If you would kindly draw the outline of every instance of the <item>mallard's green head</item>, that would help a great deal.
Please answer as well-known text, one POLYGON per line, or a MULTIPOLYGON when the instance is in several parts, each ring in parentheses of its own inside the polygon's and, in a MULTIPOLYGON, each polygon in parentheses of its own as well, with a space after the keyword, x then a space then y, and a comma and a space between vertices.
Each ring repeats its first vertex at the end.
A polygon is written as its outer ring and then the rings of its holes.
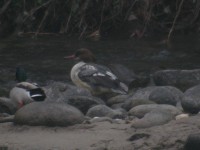
POLYGON ((27 80, 27 76, 26 71, 22 68, 21 67, 17 67, 16 70, 16 80, 19 82, 23 82, 27 80))

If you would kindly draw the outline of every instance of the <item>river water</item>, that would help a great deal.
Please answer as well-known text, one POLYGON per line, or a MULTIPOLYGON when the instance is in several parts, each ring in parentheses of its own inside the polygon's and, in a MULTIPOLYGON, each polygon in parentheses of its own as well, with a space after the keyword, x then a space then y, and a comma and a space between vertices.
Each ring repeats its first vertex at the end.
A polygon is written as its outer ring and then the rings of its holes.
POLYGON ((99 41, 79 40, 62 36, 46 36, 34 38, 30 37, 12 37, 0 40, 0 73, 1 77, 0 82, 2 86, 15 80, 15 70, 17 66, 23 67, 26 71, 30 80, 33 81, 43 83, 50 80, 70 82, 69 73, 74 62, 63 59, 63 57, 72 53, 79 48, 90 48, 95 54, 99 63, 106 65, 111 63, 114 64, 122 64, 137 73, 145 73, 149 74, 161 69, 189 69, 200 68, 200 37, 192 35, 190 36, 175 37, 169 45, 163 44, 160 43, 160 39, 111 39, 107 39, 99 41))

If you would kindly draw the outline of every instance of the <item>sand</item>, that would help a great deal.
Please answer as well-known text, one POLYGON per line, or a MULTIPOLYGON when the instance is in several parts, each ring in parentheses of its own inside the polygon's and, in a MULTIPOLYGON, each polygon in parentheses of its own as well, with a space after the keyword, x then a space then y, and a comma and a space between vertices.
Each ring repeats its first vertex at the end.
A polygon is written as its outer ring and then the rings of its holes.
POLYGON ((113 150, 127 150, 131 149, 131 142, 127 140, 131 135, 130 128, 130 124, 121 123, 121 124, 106 122, 100 122, 92 124, 78 124, 73 126, 67 127, 59 127, 29 126, 24 126, 26 125, 21 126, 13 125, 13 123, 0 123, 0 150, 3 148, 10 150, 108 150, 106 149, 113 150))

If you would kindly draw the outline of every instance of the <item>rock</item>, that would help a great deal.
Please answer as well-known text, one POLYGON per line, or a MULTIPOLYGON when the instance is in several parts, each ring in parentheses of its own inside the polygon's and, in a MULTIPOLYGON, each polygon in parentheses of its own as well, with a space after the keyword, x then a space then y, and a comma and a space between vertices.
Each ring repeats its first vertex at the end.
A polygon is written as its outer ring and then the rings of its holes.
POLYGON ((168 111, 167 110, 163 110, 159 109, 160 110, 155 110, 148 112, 150 113, 145 114, 145 115, 142 119, 138 119, 133 122, 131 126, 131 127, 138 128, 146 128, 159 125, 162 125, 172 120, 173 118, 174 120, 174 115, 168 111))
POLYGON ((200 85, 196 85, 198 86, 193 86, 195 87, 190 88, 186 91, 185 92, 182 99, 181 104, 184 110, 184 111, 195 114, 199 112, 200 110, 200 85))
POLYGON ((114 119, 117 118, 125 118, 126 116, 126 114, 120 110, 114 110, 109 107, 105 105, 97 105, 89 109, 86 115, 87 116, 92 117, 90 118, 97 117, 109 117, 114 119))
POLYGON ((113 109, 115 109, 122 108, 122 107, 124 103, 117 103, 119 104, 114 104, 110 107, 113 109))
POLYGON ((183 92, 182 92, 178 89, 174 87, 170 86, 163 86, 159 87, 153 90, 149 96, 149 99, 152 101, 156 102, 158 104, 167 104, 176 106, 177 102, 181 101, 183 96, 183 92))
POLYGON ((163 104, 168 103, 166 104, 171 104, 175 105, 182 99, 183 95, 183 93, 178 89, 174 87, 170 86, 150 86, 145 88, 139 89, 136 91, 130 94, 128 99, 127 99, 122 107, 126 109, 127 111, 136 106, 137 105, 145 104, 149 104, 154 102, 163 104))
POLYGON ((149 100, 143 99, 131 99, 131 98, 127 100, 122 106, 122 108, 123 108, 128 111, 134 107, 139 106, 137 105, 151 104, 155 104, 155 102, 149 100))
POLYGON ((47 97, 46 101, 66 102, 76 107, 82 111, 84 113, 86 113, 88 109, 92 106, 99 104, 105 104, 101 99, 93 96, 91 94, 89 91, 82 88, 77 87, 66 83, 58 82, 51 82, 47 85, 49 86, 44 87, 47 97))
POLYGON ((121 108, 117 108, 113 110, 116 112, 115 113, 113 117, 111 118, 118 119, 123 119, 127 118, 128 114, 128 113, 125 109, 121 108))
POLYGON ((177 120, 185 118, 188 118, 190 116, 187 114, 179 114, 181 115, 177 115, 175 119, 177 120))
POLYGON ((196 133, 198 134, 193 134, 189 135, 186 141, 184 148, 186 150, 200 150, 200 133, 196 133))
POLYGON ((90 120, 88 121, 91 123, 103 122, 107 121, 108 122, 113 123, 113 119, 112 119, 109 117, 95 117, 90 120))
POLYGON ((9 95, 10 89, 9 91, 10 87, 9 89, 7 88, 6 90, 6 87, 0 87, 0 96, 4 97, 5 96, 9 96, 9 95))
POLYGON ((132 82, 129 84, 130 89, 140 87, 146 87, 150 82, 150 76, 144 73, 139 73, 141 74, 137 74, 136 79, 132 82))
POLYGON ((10 98, 0 97, 0 98, 0 113, 7 113, 12 115, 13 114, 17 111, 17 106, 14 104, 16 103, 12 103, 14 102, 9 99, 10 98))
POLYGON ((149 87, 138 89, 139 90, 132 92, 134 93, 130 93, 129 99, 138 99, 149 100, 149 96, 153 90, 157 89, 159 87, 155 86, 149 86, 149 87))
POLYGON ((88 91, 82 88, 77 87, 66 83, 58 82, 51 82, 45 87, 44 88, 45 92, 47 96, 46 101, 66 101, 66 97, 69 96, 91 96, 91 93, 88 91))
POLYGON ((192 70, 164 70, 158 71, 153 74, 153 78, 156 85, 162 86, 165 85, 169 85, 174 86, 184 91, 189 88, 194 86, 198 84, 200 84, 200 69, 196 69, 192 70))
POLYGON ((110 64, 109 67, 112 72, 124 83, 127 85, 128 85, 136 79, 136 77, 135 73, 126 67, 120 64, 110 64))
MULTIPOLYGON (((6 118, 11 116, 13 116, 7 113, 0 113, 0 120, 2 118, 6 118)), ((1 121, 1 123, 2 123, 2 122, 1 121)))
POLYGON ((128 85, 129 89, 132 89, 134 87, 142 87, 146 86, 149 82, 150 81, 150 77, 146 75, 142 74, 141 75, 137 75, 131 70, 124 66, 120 64, 110 64, 109 68, 110 68, 113 73, 124 83, 127 85, 128 85))
POLYGON ((181 114, 181 111, 175 107, 171 105, 163 104, 147 104, 143 105, 140 105, 135 107, 130 110, 129 110, 128 114, 131 115, 135 116, 139 118, 145 117, 143 116, 147 113, 148 113, 153 110, 165 110, 171 112, 171 114, 173 114, 175 116, 181 114))
POLYGON ((109 101, 105 102, 110 106, 116 104, 125 102, 125 100, 127 100, 129 96, 130 95, 120 95, 113 97, 107 100, 109 101))
POLYGON ((87 113, 88 109, 96 105, 103 104, 103 105, 105 104, 104 101, 99 98, 91 96, 73 96, 69 97, 66 97, 66 99, 67 103, 79 109, 80 110, 85 114, 87 113))
POLYGON ((34 102, 27 105, 26 105, 17 111, 15 115, 14 122, 16 124, 24 125, 39 126, 41 125, 46 126, 68 126, 80 123, 82 123, 84 119, 84 115, 77 109, 76 108, 65 103, 49 102, 34 102))

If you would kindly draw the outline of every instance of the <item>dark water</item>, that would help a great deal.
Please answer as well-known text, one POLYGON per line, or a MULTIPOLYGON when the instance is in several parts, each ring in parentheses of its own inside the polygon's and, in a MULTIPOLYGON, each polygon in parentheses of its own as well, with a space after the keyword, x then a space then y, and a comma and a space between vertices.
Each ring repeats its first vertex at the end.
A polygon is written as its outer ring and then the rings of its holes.
POLYGON ((129 39, 110 39, 99 41, 90 41, 78 40, 61 36, 50 36, 34 38, 28 37, 13 37, 6 39, 0 40, 0 73, 1 77, 0 82, 2 84, 14 80, 16 66, 22 66, 27 71, 29 78, 33 81, 44 83, 49 80, 64 81, 69 82, 69 72, 74 62, 63 59, 63 57, 72 53, 77 49, 82 47, 91 49, 95 54, 100 64, 120 63, 137 73, 145 72, 146 73, 151 73, 161 69, 189 69, 200 68, 200 37, 192 35, 190 36, 175 37, 169 45, 160 44, 161 39, 145 39, 141 40, 129 39))

